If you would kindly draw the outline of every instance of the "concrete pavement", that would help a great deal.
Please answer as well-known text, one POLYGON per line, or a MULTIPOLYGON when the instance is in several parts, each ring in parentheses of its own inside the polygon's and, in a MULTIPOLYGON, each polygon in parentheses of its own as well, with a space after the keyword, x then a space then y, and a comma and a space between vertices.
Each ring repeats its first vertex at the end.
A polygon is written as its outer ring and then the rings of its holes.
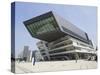
POLYGON ((37 63, 33 66, 31 62, 19 62, 21 63, 16 62, 16 65, 15 69, 16 71, 14 72, 19 73, 30 73, 37 72, 52 71, 59 71, 68 70, 72 70, 87 69, 93 69, 97 68, 97 62, 95 61, 90 61, 78 60, 76 64, 76 61, 74 60, 70 61, 59 61, 45 62, 35 62, 37 63))

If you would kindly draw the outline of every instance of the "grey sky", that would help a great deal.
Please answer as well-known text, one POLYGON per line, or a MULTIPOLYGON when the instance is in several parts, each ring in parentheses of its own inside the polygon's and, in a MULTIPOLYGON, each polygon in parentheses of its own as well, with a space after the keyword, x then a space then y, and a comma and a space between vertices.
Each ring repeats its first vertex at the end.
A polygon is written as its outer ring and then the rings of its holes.
POLYGON ((15 18, 16 19, 15 24, 15 45, 16 55, 18 55, 18 53, 22 51, 24 46, 27 45, 30 47, 30 50, 37 50, 36 44, 38 41, 39 40, 31 37, 31 36, 25 27, 23 23, 23 21, 27 20, 34 17, 42 14, 49 11, 53 11, 56 12, 56 13, 64 18, 69 21, 76 26, 86 32, 87 32, 90 38, 93 42, 95 45, 97 40, 96 39, 97 34, 96 36, 97 32, 96 34, 97 18, 97 9, 96 7, 88 6, 71 5, 65 5, 51 4, 35 3, 20 2, 16 2, 16 8, 15 6, 16 11, 15 18))

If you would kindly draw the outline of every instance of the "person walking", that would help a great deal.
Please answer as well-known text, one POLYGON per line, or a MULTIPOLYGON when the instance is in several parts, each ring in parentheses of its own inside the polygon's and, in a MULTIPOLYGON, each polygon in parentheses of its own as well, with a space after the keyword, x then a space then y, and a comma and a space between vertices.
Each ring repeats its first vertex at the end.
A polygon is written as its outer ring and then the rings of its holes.
POLYGON ((35 56, 33 56, 32 60, 32 64, 35 65, 35 56))
POLYGON ((32 65, 34 66, 36 61, 35 54, 36 51, 34 51, 32 55, 32 65))

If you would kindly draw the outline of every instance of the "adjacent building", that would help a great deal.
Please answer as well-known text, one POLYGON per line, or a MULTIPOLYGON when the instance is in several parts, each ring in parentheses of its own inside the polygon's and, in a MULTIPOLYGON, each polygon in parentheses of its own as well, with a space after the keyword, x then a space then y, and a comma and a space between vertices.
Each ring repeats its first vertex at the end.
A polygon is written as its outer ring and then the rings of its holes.
POLYGON ((36 62, 43 61, 43 57, 41 56, 40 51, 36 50, 31 51, 33 50, 29 50, 29 46, 24 46, 24 50, 20 53, 18 57, 20 59, 18 60, 29 62, 31 62, 33 57, 35 56, 35 58, 36 62))
POLYGON ((29 50, 29 46, 24 46, 24 48, 22 52, 21 51, 18 57, 19 58, 22 60, 27 61, 27 62, 31 61, 31 50, 29 50))
POLYGON ((51 11, 46 13, 33 18, 26 21, 24 23, 27 29, 31 35, 33 37, 41 40, 41 41, 37 43, 37 45, 43 58, 45 61, 54 60, 65 60, 82 59, 88 59, 86 60, 92 59, 92 57, 96 54, 94 49, 93 46, 92 42, 89 38, 87 33, 81 30, 71 23, 55 13, 51 11))

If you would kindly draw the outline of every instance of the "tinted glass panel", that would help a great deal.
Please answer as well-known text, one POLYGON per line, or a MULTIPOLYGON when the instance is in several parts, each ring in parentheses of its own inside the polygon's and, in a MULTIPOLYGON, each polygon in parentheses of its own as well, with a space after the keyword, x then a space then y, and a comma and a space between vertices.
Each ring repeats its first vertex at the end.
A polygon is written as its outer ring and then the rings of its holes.
POLYGON ((54 31, 57 27, 56 23, 55 22, 53 17, 49 17, 49 18, 44 19, 29 25, 27 25, 27 26, 29 30, 32 34, 32 35, 37 34, 42 34, 48 32, 54 31))

